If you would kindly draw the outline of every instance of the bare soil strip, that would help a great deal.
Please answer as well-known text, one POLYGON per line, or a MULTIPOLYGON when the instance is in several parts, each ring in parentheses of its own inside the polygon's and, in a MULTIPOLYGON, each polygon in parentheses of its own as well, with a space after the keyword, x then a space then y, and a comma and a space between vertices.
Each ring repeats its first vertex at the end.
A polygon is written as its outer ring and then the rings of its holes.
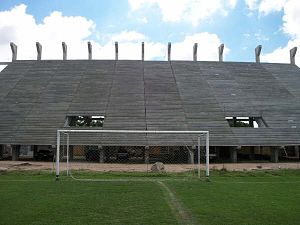
POLYGON ((161 181, 157 181, 158 184, 160 185, 164 192, 165 192, 167 201, 175 217, 179 223, 179 224, 188 225, 193 225, 198 224, 191 214, 183 207, 181 202, 176 198, 175 194, 166 184, 161 181))
MULTIPOLYGON (((71 162, 69 166, 70 170, 86 170, 106 172, 147 172, 147 164, 123 164, 103 163, 71 162)), ((239 163, 217 164, 210 164, 210 169, 214 169, 218 170, 225 169, 229 171, 242 171, 259 170, 290 169, 300 169, 300 162, 296 162, 292 163, 239 163)), ((52 162, 32 161, 0 161, 0 171, 23 170, 54 170, 56 165, 52 162)), ((183 172, 192 170, 197 169, 197 165, 185 164, 164 164, 166 172, 183 172)), ((61 171, 66 170, 66 163, 61 161, 60 166, 61 171)), ((203 163, 201 166, 201 170, 205 170, 205 166, 203 163)), ((151 166, 152 165, 148 164, 148 171, 151 166)))

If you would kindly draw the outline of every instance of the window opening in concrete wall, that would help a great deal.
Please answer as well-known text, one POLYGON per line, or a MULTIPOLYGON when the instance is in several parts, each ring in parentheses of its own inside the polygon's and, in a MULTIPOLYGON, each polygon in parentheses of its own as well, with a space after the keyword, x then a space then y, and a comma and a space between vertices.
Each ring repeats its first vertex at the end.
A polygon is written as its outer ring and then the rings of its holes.
POLYGON ((243 127, 258 128, 267 127, 267 125, 265 121, 264 121, 262 117, 225 117, 231 128, 232 127, 243 127))
POLYGON ((105 118, 104 116, 94 115, 90 116, 83 115, 79 116, 67 116, 66 126, 73 127, 103 127, 104 120, 105 118))

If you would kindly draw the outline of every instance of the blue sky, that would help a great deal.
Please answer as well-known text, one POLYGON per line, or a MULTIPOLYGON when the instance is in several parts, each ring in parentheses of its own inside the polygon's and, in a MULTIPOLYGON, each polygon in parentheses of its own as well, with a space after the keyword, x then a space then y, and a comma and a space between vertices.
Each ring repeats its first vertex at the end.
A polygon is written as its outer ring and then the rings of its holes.
POLYGON ((198 60, 217 60, 217 49, 220 43, 225 43, 225 61, 254 61, 254 48, 259 44, 263 45, 262 56, 262 61, 273 62, 289 62, 289 49, 300 44, 300 1, 294 0, 160 0, 115 0, 111 1, 97 0, 88 0, 84 1, 74 0, 30 0, 25 1, 15 0, 0 0, 0 61, 6 61, 12 59, 8 42, 13 41, 18 45, 18 59, 32 59, 36 58, 35 42, 39 41, 43 46, 43 59, 61 58, 61 42, 65 41, 68 45, 68 59, 87 58, 87 52, 86 41, 92 41, 93 47, 93 58, 114 58, 114 42, 119 41, 120 59, 140 59, 140 42, 145 41, 146 59, 151 60, 165 60, 167 42, 172 42, 172 59, 192 60, 192 49, 193 43, 198 42, 198 60))

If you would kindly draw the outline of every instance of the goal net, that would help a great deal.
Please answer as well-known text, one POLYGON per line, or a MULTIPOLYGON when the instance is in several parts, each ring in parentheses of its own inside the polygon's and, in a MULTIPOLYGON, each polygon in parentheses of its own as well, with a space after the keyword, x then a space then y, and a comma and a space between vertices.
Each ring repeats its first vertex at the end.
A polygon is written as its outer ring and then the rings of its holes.
POLYGON ((102 173, 107 172, 140 172, 152 175, 158 173, 188 173, 200 177, 201 172, 205 171, 205 176, 209 176, 209 131, 168 131, 122 130, 73 129, 59 129, 57 133, 56 168, 56 179, 59 179, 61 171, 68 176, 75 178, 76 173, 78 179, 83 178, 82 174, 89 174, 84 170, 89 170, 102 173))

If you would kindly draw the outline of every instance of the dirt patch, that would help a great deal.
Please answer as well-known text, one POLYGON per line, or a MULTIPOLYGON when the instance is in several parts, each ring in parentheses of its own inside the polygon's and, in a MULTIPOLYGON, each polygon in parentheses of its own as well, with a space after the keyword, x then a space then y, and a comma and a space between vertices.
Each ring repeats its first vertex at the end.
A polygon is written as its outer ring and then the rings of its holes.
MULTIPOLYGON (((74 162, 73 162, 68 166, 73 170, 86 170, 108 172, 108 171, 121 172, 121 171, 128 172, 145 172, 150 171, 152 164, 123 164, 101 163, 74 162)), ((224 169, 230 171, 245 171, 256 170, 291 169, 300 169, 300 162, 295 163, 239 163, 217 164, 210 164, 210 169, 220 170, 224 169)), ((28 162, 24 161, 0 161, 0 171, 21 170, 55 170, 55 163, 51 162, 36 162, 32 161, 28 162)), ((164 164, 166 172, 183 172, 192 170, 197 169, 197 165, 185 164, 164 164)), ((67 164, 64 162, 60 163, 60 168, 62 171, 67 169, 67 164)), ((203 163, 201 166, 201 170, 205 170, 205 166, 203 163)))

